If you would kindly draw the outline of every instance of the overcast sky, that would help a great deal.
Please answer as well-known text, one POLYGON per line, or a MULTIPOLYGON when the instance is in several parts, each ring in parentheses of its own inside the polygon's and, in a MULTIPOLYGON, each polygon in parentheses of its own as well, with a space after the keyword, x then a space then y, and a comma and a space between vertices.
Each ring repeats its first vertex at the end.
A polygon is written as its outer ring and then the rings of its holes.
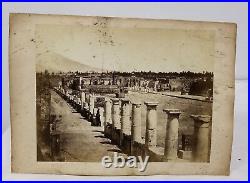
POLYGON ((47 51, 61 55, 75 61, 88 65, 92 67, 101 68, 109 70, 126 71, 155 71, 170 72, 191 71, 197 72, 208 71, 212 72, 214 60, 213 60, 214 46, 214 32, 208 31, 191 31, 167 29, 117 28, 105 28, 100 30, 95 27, 88 27, 80 25, 71 26, 65 25, 36 25, 36 39, 38 47, 37 52, 39 54, 46 54, 47 51))

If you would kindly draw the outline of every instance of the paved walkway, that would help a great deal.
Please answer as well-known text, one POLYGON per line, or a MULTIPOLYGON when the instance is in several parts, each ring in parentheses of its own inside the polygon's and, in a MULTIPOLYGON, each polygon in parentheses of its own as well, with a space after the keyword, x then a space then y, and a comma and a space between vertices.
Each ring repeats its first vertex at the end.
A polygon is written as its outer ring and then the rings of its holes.
POLYGON ((90 125, 92 124, 85 119, 78 113, 64 100, 63 100, 56 92, 52 91, 51 108, 52 112, 62 116, 62 122, 57 125, 57 129, 61 134, 60 139, 61 137, 61 154, 65 161, 75 161, 96 162, 100 162, 103 156, 107 155, 112 156, 114 152, 119 152, 117 153, 122 154, 119 148, 115 145, 111 144, 110 140, 104 137, 103 132, 103 127, 95 127, 90 125))

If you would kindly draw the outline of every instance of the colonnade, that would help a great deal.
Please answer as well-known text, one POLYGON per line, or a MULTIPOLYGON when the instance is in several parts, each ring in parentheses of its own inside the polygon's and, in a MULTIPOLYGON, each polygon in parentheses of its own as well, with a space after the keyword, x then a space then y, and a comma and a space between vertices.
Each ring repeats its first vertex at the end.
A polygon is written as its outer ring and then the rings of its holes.
MULTIPOLYGON (((155 159, 153 155, 150 161, 172 161, 178 159, 179 118, 182 113, 179 109, 165 109, 162 111, 166 113, 166 127, 165 146, 163 151, 154 149, 160 148, 157 144, 157 113, 159 102, 147 101, 143 104, 139 102, 132 102, 125 98, 111 98, 105 97, 105 104, 101 107, 95 107, 95 95, 85 92, 81 92, 80 99, 71 95, 64 91, 63 97, 69 102, 84 116, 95 126, 104 126, 104 133, 105 137, 110 138, 112 143, 116 144, 126 153, 132 155, 150 155, 155 152, 155 159), (142 138, 142 105, 146 105, 146 124, 145 139, 142 138)), ((194 129, 192 149, 192 160, 199 162, 209 162, 211 139, 211 116, 205 115, 192 115, 190 116, 194 121, 194 129)))

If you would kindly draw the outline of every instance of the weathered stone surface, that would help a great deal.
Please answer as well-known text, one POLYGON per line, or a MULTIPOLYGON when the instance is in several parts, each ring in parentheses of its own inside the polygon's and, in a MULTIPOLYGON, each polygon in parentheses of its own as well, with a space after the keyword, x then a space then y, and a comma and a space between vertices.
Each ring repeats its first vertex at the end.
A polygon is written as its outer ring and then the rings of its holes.
POLYGON ((192 117, 194 120, 194 127, 193 144, 192 151, 193 149, 192 157, 193 161, 198 162, 209 162, 210 153, 211 143, 211 116, 205 115, 191 115, 191 119, 192 117))
POLYGON ((177 157, 178 147, 178 139, 179 121, 179 116, 181 113, 181 111, 177 109, 164 109, 163 111, 167 113, 166 131, 165 144, 165 148, 164 155, 167 161, 172 160, 176 160, 178 156, 177 157))

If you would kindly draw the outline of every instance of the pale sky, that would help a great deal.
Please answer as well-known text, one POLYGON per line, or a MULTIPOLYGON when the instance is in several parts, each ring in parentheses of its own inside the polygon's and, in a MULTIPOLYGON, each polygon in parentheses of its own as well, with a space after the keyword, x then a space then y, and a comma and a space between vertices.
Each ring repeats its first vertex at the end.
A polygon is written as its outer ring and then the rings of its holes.
POLYGON ((36 30, 36 41, 38 46, 37 51, 38 54, 46 54, 46 51, 57 53, 72 60, 88 65, 92 67, 101 68, 108 70, 127 71, 139 71, 170 72, 190 71, 197 72, 208 71, 212 72, 214 60, 213 60, 214 46, 214 32, 210 31, 196 31, 192 30, 188 31, 183 30, 163 29, 123 28, 106 28, 98 31, 97 27, 90 27, 79 25, 72 26, 64 25, 37 25, 36 30))

